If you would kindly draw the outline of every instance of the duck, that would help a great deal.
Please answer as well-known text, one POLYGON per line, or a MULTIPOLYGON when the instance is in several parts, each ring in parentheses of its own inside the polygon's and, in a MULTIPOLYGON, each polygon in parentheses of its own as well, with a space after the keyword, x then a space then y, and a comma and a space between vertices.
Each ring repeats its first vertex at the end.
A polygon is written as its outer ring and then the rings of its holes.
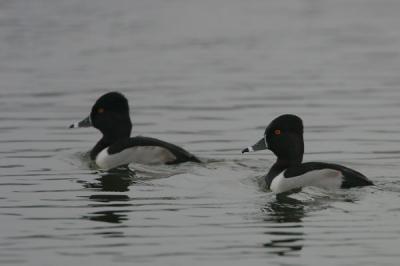
POLYGON ((267 149, 273 152, 277 158, 267 174, 264 176, 266 187, 277 194, 296 191, 304 187, 311 186, 329 190, 342 188, 343 189, 373 185, 373 182, 369 180, 366 176, 357 171, 338 164, 319 162, 309 162, 303 163, 304 148, 303 131, 303 123, 301 118, 292 114, 284 114, 276 118, 268 125, 262 138, 257 143, 242 150, 242 153, 253 152, 267 149))
POLYGON ((154 138, 141 136, 131 137, 132 125, 128 100, 121 92, 108 92, 97 99, 91 110, 89 116, 79 122, 74 123, 68 128, 78 128, 93 127, 97 129, 102 133, 102 137, 90 151, 90 159, 94 161, 99 168, 104 169, 112 169, 132 163, 149 164, 177 164, 187 162, 192 162, 201 163, 200 159, 182 148, 171 143, 154 138))

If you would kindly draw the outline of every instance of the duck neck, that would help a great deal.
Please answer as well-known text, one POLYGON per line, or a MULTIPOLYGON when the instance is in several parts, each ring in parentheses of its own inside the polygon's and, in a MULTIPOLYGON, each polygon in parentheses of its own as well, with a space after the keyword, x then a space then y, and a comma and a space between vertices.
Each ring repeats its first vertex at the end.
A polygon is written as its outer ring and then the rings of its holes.
POLYGON ((277 160, 271 168, 265 178, 267 188, 270 188, 270 186, 274 178, 278 176, 281 173, 290 167, 298 165, 302 163, 302 155, 300 158, 296 159, 286 159, 278 158, 277 160))
POLYGON ((91 160, 95 160, 97 156, 100 152, 111 144, 103 137, 103 138, 99 140, 93 148, 90 153, 90 156, 91 160))
POLYGON ((129 121, 130 122, 125 124, 127 125, 122 127, 121 126, 112 130, 107 130, 107 133, 103 132, 103 136, 97 143, 93 148, 91 151, 90 156, 92 160, 95 160, 98 154, 104 149, 115 143, 120 140, 129 138, 131 134, 132 126, 131 122, 129 121))
POLYGON ((101 140, 99 141, 101 141, 109 145, 110 145, 122 139, 125 139, 130 137, 131 133, 131 128, 127 129, 116 129, 113 131, 108 132, 107 134, 103 134, 103 136, 101 140))

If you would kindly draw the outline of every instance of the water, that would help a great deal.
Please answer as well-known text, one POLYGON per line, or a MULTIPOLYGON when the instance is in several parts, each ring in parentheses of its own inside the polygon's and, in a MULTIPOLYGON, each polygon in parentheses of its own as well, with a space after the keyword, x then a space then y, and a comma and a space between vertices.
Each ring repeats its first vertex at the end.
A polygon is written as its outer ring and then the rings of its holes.
POLYGON ((2 0, 0 4, 0 153, 0 265, 11 265, 302 265, 399 265, 400 179, 400 133, 400 54, 399 1, 345 0, 218 1, 155 0, 143 1, 69 0, 2 0), (329 192, 309 188, 288 198, 277 198, 259 185, 259 177, 265 173, 275 158, 268 152, 241 155, 240 150, 259 139, 270 120, 282 113, 295 113, 302 117, 305 123, 306 161, 318 160, 341 163, 360 170, 376 183, 376 187, 329 192), (68 130, 68 124, 86 116, 96 98, 110 90, 122 91, 130 99, 135 133, 160 138, 180 145, 207 161, 204 165, 156 166, 132 165, 131 170, 101 172, 91 167, 85 154, 100 136, 94 129, 68 130))

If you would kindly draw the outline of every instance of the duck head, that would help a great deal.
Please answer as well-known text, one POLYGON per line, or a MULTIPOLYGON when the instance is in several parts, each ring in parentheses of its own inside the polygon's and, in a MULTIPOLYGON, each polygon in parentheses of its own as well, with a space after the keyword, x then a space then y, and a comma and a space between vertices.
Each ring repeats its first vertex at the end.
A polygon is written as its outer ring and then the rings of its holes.
POLYGON ((128 101, 125 96, 118 92, 110 92, 101 96, 92 107, 90 115, 81 121, 71 125, 70 128, 89 127, 95 127, 102 133, 104 138, 109 139, 120 139, 130 136, 132 128, 129 112, 129 106, 128 101))
POLYGON ((301 163, 303 158, 304 151, 303 128, 302 120, 298 116, 290 114, 285 114, 274 119, 267 127, 264 134, 264 137, 255 144, 242 150, 242 153, 251 152, 268 149, 272 151, 277 157, 277 161, 287 162, 288 164, 301 163))

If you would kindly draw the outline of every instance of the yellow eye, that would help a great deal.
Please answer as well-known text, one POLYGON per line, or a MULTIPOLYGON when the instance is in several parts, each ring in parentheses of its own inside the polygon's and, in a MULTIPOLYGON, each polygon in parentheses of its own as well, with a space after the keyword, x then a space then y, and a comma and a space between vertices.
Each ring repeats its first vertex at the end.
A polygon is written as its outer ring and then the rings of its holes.
POLYGON ((104 111, 104 108, 99 108, 97 111, 99 114, 104 113, 105 109, 104 111))
POLYGON ((275 135, 280 135, 281 134, 281 130, 280 129, 276 129, 274 132, 275 135))

